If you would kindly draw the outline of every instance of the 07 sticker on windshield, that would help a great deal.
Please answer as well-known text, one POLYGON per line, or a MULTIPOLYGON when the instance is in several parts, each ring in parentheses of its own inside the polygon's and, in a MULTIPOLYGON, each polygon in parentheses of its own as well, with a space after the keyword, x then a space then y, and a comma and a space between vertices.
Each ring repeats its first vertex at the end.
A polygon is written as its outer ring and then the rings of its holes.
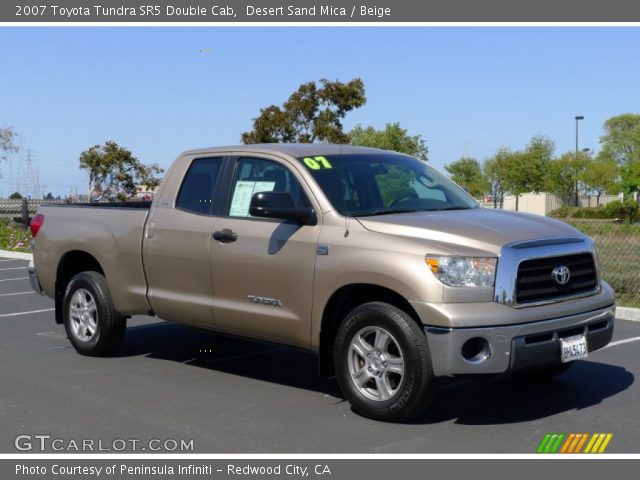
POLYGON ((312 170, 330 169, 333 168, 332 165, 326 157, 322 156, 317 156, 313 157, 306 157, 302 160, 308 168, 312 170))

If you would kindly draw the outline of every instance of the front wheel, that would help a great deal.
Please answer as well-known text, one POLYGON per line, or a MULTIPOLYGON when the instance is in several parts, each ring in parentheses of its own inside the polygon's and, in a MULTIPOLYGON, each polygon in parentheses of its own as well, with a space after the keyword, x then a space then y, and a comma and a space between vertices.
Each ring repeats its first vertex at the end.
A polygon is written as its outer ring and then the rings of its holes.
POLYGON ((105 277, 100 273, 88 271, 77 274, 72 278, 66 288, 63 300, 63 316, 66 333, 77 352, 84 355, 93 356, 106 356, 114 352, 120 343, 124 335, 126 327, 126 319, 118 314, 113 305, 105 277))
POLYGON ((337 333, 334 350, 335 369, 339 386, 356 412, 374 419, 386 421, 401 421, 417 415, 427 407, 435 395, 435 383, 427 341, 424 332, 409 315, 397 307, 382 302, 371 302, 357 307, 346 316, 337 333))

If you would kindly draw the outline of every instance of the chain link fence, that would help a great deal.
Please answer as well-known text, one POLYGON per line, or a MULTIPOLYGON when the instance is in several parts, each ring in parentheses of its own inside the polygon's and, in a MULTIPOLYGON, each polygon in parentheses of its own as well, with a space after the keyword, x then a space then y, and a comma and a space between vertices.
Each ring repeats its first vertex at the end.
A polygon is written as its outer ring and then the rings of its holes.
POLYGON ((599 262, 602 278, 610 284, 615 289, 619 305, 627 307, 640 307, 640 223, 626 223, 609 219, 577 219, 571 218, 561 220, 570 224, 595 240, 598 251, 599 262))

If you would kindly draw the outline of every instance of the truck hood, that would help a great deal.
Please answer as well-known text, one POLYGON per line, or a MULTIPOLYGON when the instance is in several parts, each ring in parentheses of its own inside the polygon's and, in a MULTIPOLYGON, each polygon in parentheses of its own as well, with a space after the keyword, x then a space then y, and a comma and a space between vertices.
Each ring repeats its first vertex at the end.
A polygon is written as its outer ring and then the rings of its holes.
POLYGON ((368 230, 380 233, 429 240, 441 244, 461 255, 470 249, 485 251, 497 255, 504 245, 515 242, 540 238, 578 236, 583 236, 580 232, 567 224, 560 221, 538 215, 489 209, 461 210, 422 212, 384 215, 372 217, 358 217, 359 222, 368 230))

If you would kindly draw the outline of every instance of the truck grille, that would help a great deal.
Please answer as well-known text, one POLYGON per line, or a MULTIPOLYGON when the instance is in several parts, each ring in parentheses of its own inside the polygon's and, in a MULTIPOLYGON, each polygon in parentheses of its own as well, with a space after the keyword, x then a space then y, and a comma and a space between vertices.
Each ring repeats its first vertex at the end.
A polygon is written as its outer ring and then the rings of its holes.
POLYGON ((594 260, 590 253, 526 260, 519 264, 516 288, 516 302, 520 304, 550 300, 592 291, 597 288, 597 275, 594 260), (552 273, 555 267, 567 266, 570 272, 569 281, 563 285, 559 284, 552 273))

